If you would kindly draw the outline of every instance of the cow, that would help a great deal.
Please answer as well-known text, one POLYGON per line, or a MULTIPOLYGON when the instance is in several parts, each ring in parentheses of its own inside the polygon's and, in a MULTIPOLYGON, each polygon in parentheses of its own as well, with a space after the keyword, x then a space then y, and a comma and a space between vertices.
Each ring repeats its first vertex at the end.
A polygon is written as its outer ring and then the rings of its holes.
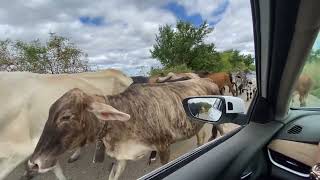
POLYGON ((58 157, 68 150, 74 149, 81 146, 84 142, 88 143, 93 142, 100 136, 105 146, 105 152, 111 157, 115 158, 118 161, 113 166, 108 179, 118 179, 125 168, 127 160, 136 160, 141 158, 152 151, 159 152, 160 160, 162 164, 166 164, 170 158, 170 152, 169 148, 172 143, 193 137, 203 127, 204 123, 190 120, 183 109, 182 100, 190 96, 209 95, 219 94, 219 89, 216 84, 207 79, 191 79, 191 80, 168 83, 152 84, 148 83, 144 84, 136 84, 129 87, 122 93, 113 96, 93 95, 76 88, 67 92, 52 104, 49 111, 49 116, 37 145, 27 164, 26 176, 32 175, 50 170, 56 167, 58 157))
POLYGON ((217 84, 220 90, 220 93, 223 94, 224 94, 225 86, 228 86, 229 90, 232 94, 233 96, 237 96, 237 92, 234 90, 233 85, 234 87, 232 77, 230 73, 224 72, 211 73, 205 72, 195 72, 200 76, 198 77, 205 78, 210 78, 213 82, 217 84))
MULTIPOLYGON (((191 79, 196 79, 205 78, 209 75, 211 75, 207 72, 189 73, 177 73, 169 72, 165 77, 164 74, 159 75, 161 76, 154 77, 152 81, 149 83, 157 83, 172 82, 183 81, 191 79)), ((212 135, 210 139, 212 139, 216 138, 217 132, 214 131, 219 131, 220 135, 222 135, 224 134, 223 129, 222 127, 218 127, 215 125, 213 125, 212 130, 212 135)), ((200 140, 201 139, 200 136, 205 136, 203 135, 197 134, 197 145, 199 146, 201 145, 200 140)), ((231 75, 227 77, 230 79, 232 83, 232 78, 231 75)), ((210 78, 208 79, 210 79, 214 82, 216 83, 217 82, 210 78)), ((231 88, 229 88, 229 90, 234 90, 231 88)), ((221 91, 220 92, 221 94, 221 91)))
MULTIPOLYGON (((94 72, 71 74, 61 74, 57 75, 49 74, 39 74, 27 72, 0 72, 0 99, 3 104, 0 109, 0 170, 0 179, 6 177, 15 167, 26 159, 31 155, 39 139, 48 115, 50 106, 62 95, 73 88, 79 88, 88 93, 104 94, 109 95, 117 94, 123 91, 132 83, 131 79, 119 71, 110 69, 98 72, 94 72)), ((76 158, 76 153, 73 157, 76 158)))
POLYGON ((190 79, 198 79, 200 78, 197 74, 193 73, 177 73, 169 72, 166 76, 162 77, 158 77, 156 80, 157 83, 171 82, 182 81, 190 79))
MULTIPOLYGON (((176 73, 170 72, 165 76, 162 72, 160 75, 148 78, 146 77, 140 76, 130 77, 134 80, 132 85, 138 83, 159 83, 172 82, 183 81, 191 79, 198 79, 200 78, 197 74, 193 73, 176 73)), ((218 127, 215 125, 213 125, 212 130, 212 135, 209 140, 215 139, 217 136, 217 131, 219 131, 220 135, 223 135, 223 131, 222 127, 218 127)), ((199 146, 203 144, 203 139, 205 138, 205 134, 204 132, 200 132, 196 134, 197 144, 199 146)), ((150 155, 148 163, 150 166, 151 162, 152 162, 156 160, 156 156, 157 154, 154 150, 150 155)), ((193 109, 197 116, 200 112, 200 109, 193 109)))
POLYGON ((245 90, 248 83, 247 75, 243 72, 239 72, 235 74, 235 83, 238 95, 242 95, 240 94, 244 93, 245 90))
POLYGON ((242 72, 239 72, 235 74, 235 82, 237 89, 238 94, 241 95, 242 93, 246 93, 246 100, 248 101, 253 98, 253 96, 256 91, 256 79, 255 77, 251 78, 248 78, 248 75, 246 73, 242 72))
POLYGON ((246 92, 247 97, 246 100, 248 101, 253 98, 253 96, 256 91, 256 78, 252 78, 247 81, 247 85, 245 89, 244 89, 246 92))
POLYGON ((197 103, 191 103, 190 105, 189 103, 189 108, 193 116, 198 117, 199 117, 201 109, 201 105, 197 103))
MULTIPOLYGON (((294 87, 294 91, 293 96, 296 96, 294 95, 299 94, 300 107, 302 107, 306 106, 306 98, 307 98, 310 91, 312 87, 313 83, 313 82, 309 75, 305 74, 301 74, 299 78, 294 87)), ((293 102, 293 97, 292 100, 293 102)))
MULTIPOLYGON (((161 75, 165 77, 158 76, 152 81, 149 80, 153 78, 150 78, 142 76, 132 76, 133 83, 131 85, 142 83, 159 83, 172 82, 183 81, 191 79, 196 79, 200 78, 195 74, 191 73, 175 73, 170 72, 167 76, 164 76, 162 73, 161 75)), ((201 135, 197 134, 197 140, 199 140, 201 135)), ((200 145, 202 144, 198 141, 197 144, 200 145)), ((199 110, 200 112, 200 109, 199 110)), ((199 115, 199 112, 198 113, 199 115)))

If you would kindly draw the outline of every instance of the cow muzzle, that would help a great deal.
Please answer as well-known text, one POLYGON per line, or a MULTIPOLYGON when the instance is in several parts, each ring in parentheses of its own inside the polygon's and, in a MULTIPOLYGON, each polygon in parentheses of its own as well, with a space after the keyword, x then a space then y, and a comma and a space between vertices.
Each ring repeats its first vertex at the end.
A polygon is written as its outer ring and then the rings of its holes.
POLYGON ((38 158, 33 161, 29 160, 27 164, 27 170, 30 171, 40 173, 44 173, 49 171, 55 168, 57 160, 51 160, 42 158, 38 158))
POLYGON ((42 163, 42 161, 38 160, 32 161, 28 160, 26 170, 24 174, 21 178, 20 180, 29 180, 33 178, 35 176, 41 173, 44 173, 53 170, 54 173, 59 180, 66 180, 61 167, 57 161, 52 161, 49 163, 42 163), (50 165, 51 166, 46 166, 48 165, 50 165), (45 166, 43 166, 44 164, 45 166), (47 168, 44 168, 45 167, 47 168))

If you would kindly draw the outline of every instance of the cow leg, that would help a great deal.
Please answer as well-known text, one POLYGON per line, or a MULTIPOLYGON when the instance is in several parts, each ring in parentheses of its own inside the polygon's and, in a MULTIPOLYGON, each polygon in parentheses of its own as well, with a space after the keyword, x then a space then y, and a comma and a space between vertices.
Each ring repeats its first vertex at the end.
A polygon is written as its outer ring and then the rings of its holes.
POLYGON ((304 94, 300 93, 299 95, 300 107, 302 107, 306 106, 306 102, 305 99, 306 99, 304 94))
POLYGON ((168 163, 170 159, 170 148, 169 147, 164 150, 163 151, 159 151, 159 155, 161 164, 163 165, 168 163))
POLYGON ((156 160, 157 151, 152 151, 149 157, 149 160, 148 165, 150 165, 153 161, 157 161, 156 160))
POLYGON ((220 136, 223 136, 224 134, 223 126, 221 125, 217 125, 217 127, 216 127, 219 132, 220 136))
POLYGON ((120 176, 123 172, 126 166, 127 162, 127 160, 118 160, 114 165, 113 163, 112 169, 109 175, 109 180, 118 180, 120 176))
POLYGON ((197 145, 198 147, 204 144, 204 141, 206 136, 206 132, 204 131, 199 131, 196 135, 197 141, 197 145))
POLYGON ((234 89, 233 90, 233 85, 232 84, 228 84, 229 92, 230 93, 231 92, 233 96, 236 96, 236 93, 234 89))
POLYGON ((212 127, 212 131, 211 129, 212 134, 208 141, 208 142, 214 140, 216 137, 217 139, 218 131, 217 127, 218 126, 214 125, 212 127))
POLYGON ((223 86, 220 90, 220 94, 223 95, 224 95, 225 89, 223 86))
POLYGON ((81 147, 78 147, 74 153, 72 154, 68 160, 68 163, 72 163, 77 160, 78 160, 79 156, 80 158, 81 151, 81 147))
POLYGON ((63 171, 58 161, 54 169, 53 170, 54 173, 58 180, 66 180, 66 178, 63 173, 63 171))

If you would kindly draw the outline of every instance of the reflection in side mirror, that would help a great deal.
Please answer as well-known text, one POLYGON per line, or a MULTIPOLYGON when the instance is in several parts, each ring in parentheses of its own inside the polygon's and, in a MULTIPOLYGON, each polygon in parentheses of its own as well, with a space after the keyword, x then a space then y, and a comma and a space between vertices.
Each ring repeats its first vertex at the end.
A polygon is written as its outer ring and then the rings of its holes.
POLYGON ((195 119, 215 124, 230 122, 238 124, 243 124, 247 122, 247 119, 245 115, 245 105, 244 101, 240 98, 231 96, 200 96, 196 97, 190 97, 183 100, 183 105, 187 115, 193 119, 195 119))
POLYGON ((188 100, 188 107, 190 111, 190 112, 194 117, 208 121, 218 121, 221 117, 222 113, 221 106, 222 102, 220 99, 216 98, 194 98, 188 100))

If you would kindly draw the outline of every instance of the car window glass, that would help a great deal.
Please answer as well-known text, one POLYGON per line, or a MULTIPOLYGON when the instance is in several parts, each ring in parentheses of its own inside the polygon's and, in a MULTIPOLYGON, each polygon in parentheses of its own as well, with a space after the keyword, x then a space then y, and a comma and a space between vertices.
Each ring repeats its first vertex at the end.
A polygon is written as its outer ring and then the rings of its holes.
MULTIPOLYGON (((56 154, 65 175, 68 179, 106 179, 110 175, 119 176, 110 169, 118 164, 125 166, 123 173, 119 173, 120 179, 135 179, 161 166, 161 161, 171 161, 218 137, 225 134, 240 126, 230 123, 215 126, 205 124, 191 132, 190 127, 180 127, 188 123, 179 121, 182 114, 182 102, 171 103, 187 90, 183 88, 173 90, 169 93, 160 91, 152 92, 142 89, 149 83, 170 83, 200 78, 209 78, 216 84, 218 89, 215 94, 240 97, 244 100, 247 112, 257 90, 256 83, 254 44, 250 0, 185 0, 162 1, 112 0, 105 1, 93 0, 70 1, 36 0, 28 1, 12 0, 1 2, 0 11, 0 97, 0 109, 0 179, 19 179, 24 173, 26 159, 30 161, 28 165, 35 169, 47 170, 54 165, 57 159, 45 158, 45 163, 38 163, 39 159, 29 159, 34 151, 42 133, 49 133, 51 138, 67 135, 67 139, 59 139, 53 142, 45 141, 53 149, 42 156, 56 154), (107 95, 120 95, 129 88, 133 88, 124 99, 124 103, 113 107, 105 105, 107 95), (82 112, 91 112, 88 116, 98 118, 97 125, 94 129, 76 118, 86 117, 82 112), (76 98, 91 97, 82 99, 84 104, 62 105, 58 103, 74 103, 83 102, 78 99, 56 102, 67 92, 73 89, 69 96, 77 94, 76 98), (164 123, 156 116, 150 116, 149 107, 156 109, 159 116, 166 118, 178 114, 177 122, 164 123), (117 152, 106 154, 103 163, 91 163, 100 148, 117 152), (61 128, 58 132, 51 129, 44 131, 45 123, 54 118, 54 127, 61 128), (113 134, 105 137, 110 143, 105 148, 99 138, 103 132, 113 134), (106 120, 118 128, 100 128, 106 120), (134 116, 130 112, 140 116, 140 125, 131 122, 134 116), (96 136, 85 137, 81 136, 94 131, 96 136), (92 93, 92 96, 85 96, 82 91, 92 93), (70 133, 72 128, 76 128, 74 135, 70 133), (116 158, 130 160, 118 162, 116 158), (141 94, 149 96, 141 100, 141 94), (146 107, 136 109, 133 105, 146 107), (71 148, 62 148, 67 143, 71 148), (138 86, 140 90, 132 90, 138 86), (130 103, 132 111, 128 111, 130 103), (52 150, 59 146, 60 150, 52 150), (63 154, 58 153, 65 150, 63 154)), ((55 179, 54 172, 40 174, 36 179, 55 179)), ((237 110, 235 106, 229 103, 228 110, 237 110)), ((214 106, 219 109, 222 103, 218 101, 214 106)), ((313 87, 311 94, 315 95, 318 91, 313 87)))
POLYGON ((295 84, 290 104, 291 107, 310 107, 319 108, 320 106, 320 35, 318 35, 310 52, 307 58, 307 60, 299 77, 295 84))

